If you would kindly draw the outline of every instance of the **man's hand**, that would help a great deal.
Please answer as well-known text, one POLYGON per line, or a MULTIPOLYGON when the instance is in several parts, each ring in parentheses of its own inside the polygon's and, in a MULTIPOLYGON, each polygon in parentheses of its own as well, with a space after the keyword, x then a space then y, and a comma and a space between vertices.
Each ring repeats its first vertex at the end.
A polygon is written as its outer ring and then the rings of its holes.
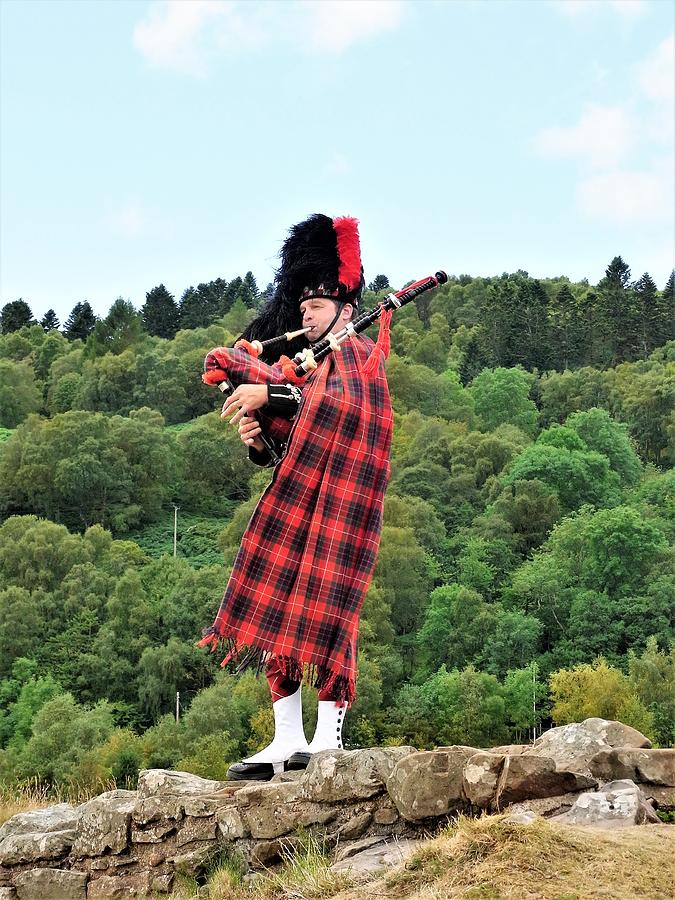
POLYGON ((222 408, 221 419, 233 414, 230 423, 234 425, 239 423, 243 416, 260 408, 268 402, 267 384, 243 384, 238 386, 226 400, 222 408))
POLYGON ((260 452, 264 450, 264 446, 262 441, 258 436, 261 432, 261 428, 259 423, 256 419, 244 415, 240 420, 238 428, 241 440, 248 446, 251 446, 260 452))

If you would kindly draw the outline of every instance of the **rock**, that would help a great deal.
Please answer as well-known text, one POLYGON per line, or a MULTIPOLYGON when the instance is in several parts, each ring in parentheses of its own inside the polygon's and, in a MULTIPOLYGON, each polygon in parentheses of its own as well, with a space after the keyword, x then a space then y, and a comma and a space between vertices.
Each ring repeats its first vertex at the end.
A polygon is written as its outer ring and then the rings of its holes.
POLYGON ((174 824, 184 818, 184 803, 178 796, 168 797, 152 796, 137 801, 132 812, 132 821, 141 826, 164 820, 172 820, 174 824))
POLYGON ((229 793, 233 793, 234 789, 232 784, 202 778, 193 774, 160 769, 140 770, 138 784, 138 795, 140 800, 156 795, 163 796, 188 796, 212 794, 229 789, 229 793))
POLYGON ((86 887, 88 878, 88 874, 49 868, 34 868, 29 871, 23 872, 17 875, 15 881, 17 900, 86 900, 86 887))
POLYGON ((493 804, 499 777, 504 766, 505 756, 490 752, 481 752, 475 754, 468 759, 463 770, 463 788, 464 794, 471 805, 484 809, 489 809, 493 804))
POLYGON ((670 788, 662 786, 649 784, 641 784, 640 786, 643 792, 649 801, 653 800, 657 808, 669 811, 675 811, 675 788, 670 788))
POLYGON ((180 830, 177 837, 177 847, 183 847, 190 843, 205 841, 215 841, 217 836, 217 830, 218 826, 216 820, 198 818, 196 819, 187 819, 180 830))
POLYGON ((402 862, 411 856, 423 842, 422 840, 408 840, 404 839, 393 842, 382 842, 335 863, 330 867, 332 871, 338 874, 347 873, 352 876, 369 875, 402 862))
MULTIPOLYGON (((244 829, 255 839, 270 839, 280 837, 289 833, 298 827, 305 827, 315 824, 325 824, 336 817, 338 810, 328 805, 304 800, 305 792, 301 782, 290 782, 262 783, 258 782, 240 790, 236 797, 237 807, 244 829)), ((222 831, 223 827, 221 818, 219 822, 222 831)))
POLYGON ((598 783, 591 777, 557 769, 555 760, 530 754, 524 754, 520 756, 504 757, 504 763, 500 773, 492 808, 498 810, 509 804, 525 800, 541 798, 595 787, 598 783))
POLYGON ((41 860, 56 860, 66 855, 70 850, 76 838, 76 832, 74 828, 66 831, 58 831, 43 833, 26 833, 11 835, 5 838, 0 844, 0 865, 13 865, 41 860))
POLYGON ((382 836, 372 835, 367 837, 349 842, 339 846, 335 855, 335 862, 340 862, 353 856, 365 850, 385 843, 387 839, 382 836))
POLYGON ((394 806, 388 805, 376 809, 373 815, 373 821, 379 825, 392 825, 399 817, 398 812, 394 806))
POLYGON ((79 809, 80 813, 77 835, 71 851, 75 856, 88 857, 101 856, 108 850, 114 854, 122 852, 129 845, 130 835, 131 815, 137 800, 136 791, 117 790, 104 793, 82 805, 79 809))
POLYGON ((175 821, 170 820, 158 823, 144 829, 140 829, 132 824, 131 833, 131 839, 132 843, 159 843, 176 830, 176 825, 175 821))
POLYGON ((476 748, 457 748, 449 751, 425 751, 408 754, 398 762, 387 782, 387 789, 399 813, 407 820, 415 822, 430 817, 442 816, 452 810, 461 808, 466 802, 463 790, 463 768, 468 759, 476 754, 476 748))
POLYGON ((261 869, 267 868, 280 860, 283 854, 292 848, 293 844, 286 839, 274 839, 276 840, 260 841, 255 843, 251 848, 248 855, 248 860, 251 867, 261 869))
POLYGON ((234 798, 230 793, 224 796, 211 798, 205 797, 187 797, 183 800, 182 805, 183 810, 186 816, 196 818, 214 815, 220 809, 234 804, 234 798))
POLYGON ((201 874, 209 865, 214 855, 214 848, 208 846, 204 848, 199 848, 188 853, 176 855, 167 861, 174 866, 175 874, 193 877, 201 874))
POLYGON ((48 833, 75 829, 80 814, 74 807, 66 803, 61 803, 49 807, 15 815, 5 822, 0 829, 0 842, 9 836, 18 834, 37 833, 48 833))
POLYGON ((151 882, 153 878, 147 871, 136 875, 112 876, 103 875, 94 881, 90 882, 87 893, 87 900, 124 900, 128 898, 148 896, 151 888, 151 882))
POLYGON ((539 737, 529 752, 530 755, 538 755, 554 759, 559 769, 586 775, 591 775, 589 765, 591 758, 601 750, 619 748, 651 748, 651 743, 646 737, 636 730, 619 722, 595 718, 589 718, 580 723, 573 723, 551 729, 539 737))
POLYGON ((0 886, 0 900, 16 900, 16 894, 13 887, 4 886, 0 886))
POLYGON ((534 744, 528 744, 524 745, 520 744, 509 744, 486 749, 485 752, 490 754, 516 756, 531 752, 533 748, 534 744))
POLYGON ((579 792, 571 792, 565 794, 542 798, 527 800, 509 805, 509 814, 529 813, 546 818, 549 818, 571 809, 579 796, 579 792))
POLYGON ((625 779, 638 783, 647 783, 675 787, 675 749, 609 749, 601 750, 590 759, 589 768, 592 774, 601 781, 611 781, 625 779))
POLYGON ((238 809, 226 808, 219 811, 216 815, 216 819, 218 826, 220 836, 226 841, 230 841, 247 836, 247 831, 238 809))
POLYGON ((151 890, 156 893, 170 893, 173 883, 174 878, 173 874, 166 874, 162 875, 153 876, 150 886, 151 890))
POLYGON ((620 780, 604 785, 603 790, 592 793, 582 793, 569 811, 554 817, 551 821, 568 825, 578 825, 602 827, 623 827, 660 821, 639 788, 632 781, 620 780))
POLYGON ((58 859, 68 853, 75 838, 75 830, 81 813, 69 804, 63 803, 45 808, 15 815, 0 827, 0 864, 11 865, 38 860, 58 859))
POLYGON ((372 814, 366 810, 365 812, 352 816, 337 830, 336 835, 339 841, 356 839, 361 837, 367 829, 372 820, 372 814))
POLYGON ((398 761, 415 752, 414 747, 377 748, 351 751, 324 751, 312 756, 303 778, 298 782, 302 787, 305 798, 317 802, 334 803, 367 799, 385 791, 386 782, 398 761))
POLYGON ((301 801, 280 806, 274 804, 264 805, 241 809, 241 814, 244 826, 253 839, 270 839, 287 835, 298 828, 305 828, 313 825, 326 824, 334 819, 339 812, 336 808, 321 804, 301 801))

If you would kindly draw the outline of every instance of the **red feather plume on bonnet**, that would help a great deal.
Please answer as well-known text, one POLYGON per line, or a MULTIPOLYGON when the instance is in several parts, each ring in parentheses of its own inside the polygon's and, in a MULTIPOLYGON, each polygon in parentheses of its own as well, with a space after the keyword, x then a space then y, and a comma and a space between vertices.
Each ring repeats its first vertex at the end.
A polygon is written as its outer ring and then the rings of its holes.
POLYGON ((346 286, 349 291, 355 290, 359 285, 361 278, 361 262, 360 243, 358 229, 358 219, 351 217, 337 217, 332 220, 337 239, 337 247, 339 262, 338 281, 346 286))

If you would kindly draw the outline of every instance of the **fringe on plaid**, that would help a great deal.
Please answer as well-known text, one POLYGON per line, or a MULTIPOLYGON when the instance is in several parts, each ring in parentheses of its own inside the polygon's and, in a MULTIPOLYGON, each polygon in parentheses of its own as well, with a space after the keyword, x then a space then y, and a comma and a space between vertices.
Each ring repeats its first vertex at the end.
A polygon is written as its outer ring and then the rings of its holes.
POLYGON ((284 655, 277 654, 272 651, 252 646, 239 646, 233 636, 219 635, 213 626, 203 630, 203 636, 196 646, 200 648, 210 646, 210 652, 215 653, 220 646, 226 650, 226 654, 221 664, 223 668, 233 662, 235 674, 241 674, 246 671, 254 671, 256 676, 261 674, 270 660, 275 659, 286 678, 298 682, 302 681, 318 690, 325 690, 329 692, 332 699, 352 705, 356 696, 354 679, 339 673, 326 666, 284 655))

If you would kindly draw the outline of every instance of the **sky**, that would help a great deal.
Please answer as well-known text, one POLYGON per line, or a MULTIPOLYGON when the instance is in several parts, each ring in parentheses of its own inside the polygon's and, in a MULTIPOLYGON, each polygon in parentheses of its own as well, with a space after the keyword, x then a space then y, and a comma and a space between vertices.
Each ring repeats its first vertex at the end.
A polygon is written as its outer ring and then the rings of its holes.
POLYGON ((0 305, 23 297, 38 318, 52 307, 63 324, 74 304, 87 299, 101 316, 119 295, 142 307, 146 293, 161 282, 178 298, 188 285, 253 272, 261 288, 270 281, 287 228, 314 212, 359 218, 366 281, 383 272, 396 287, 437 270, 483 277, 523 269, 536 277, 568 276, 597 283, 612 257, 622 254, 636 278, 647 270, 662 289, 675 262, 674 63, 675 3, 665 0, 239 0, 0 0, 0 305))

